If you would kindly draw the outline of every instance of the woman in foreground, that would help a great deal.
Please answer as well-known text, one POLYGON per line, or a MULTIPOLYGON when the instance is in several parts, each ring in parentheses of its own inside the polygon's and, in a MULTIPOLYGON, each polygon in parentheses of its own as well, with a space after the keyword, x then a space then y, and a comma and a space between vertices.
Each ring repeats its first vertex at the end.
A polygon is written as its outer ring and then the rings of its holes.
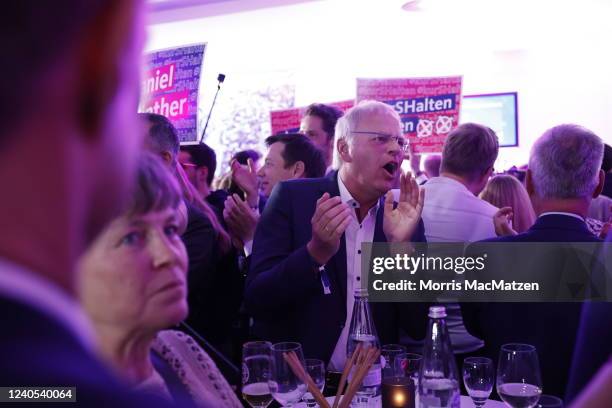
POLYGON ((93 323, 102 356, 115 370, 139 391, 148 392, 178 403, 190 400, 198 407, 241 407, 240 402, 211 359, 191 337, 179 332, 166 329, 180 323, 188 314, 186 295, 187 254, 180 238, 181 218, 178 212, 182 202, 180 190, 176 181, 167 171, 157 157, 145 154, 140 161, 136 182, 128 208, 123 214, 111 222, 90 247, 80 262, 80 299, 93 323))

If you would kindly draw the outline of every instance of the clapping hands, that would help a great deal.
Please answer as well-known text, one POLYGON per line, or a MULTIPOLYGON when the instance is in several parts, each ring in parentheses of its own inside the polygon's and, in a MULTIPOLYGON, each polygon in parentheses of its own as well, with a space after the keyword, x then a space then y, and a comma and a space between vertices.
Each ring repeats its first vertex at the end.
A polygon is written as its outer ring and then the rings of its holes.
POLYGON ((424 201, 424 191, 420 188, 410 173, 400 175, 400 195, 396 208, 393 208, 394 202, 393 192, 388 190, 385 199, 383 229, 388 242, 405 242, 410 241, 412 235, 415 231, 421 218, 424 201))

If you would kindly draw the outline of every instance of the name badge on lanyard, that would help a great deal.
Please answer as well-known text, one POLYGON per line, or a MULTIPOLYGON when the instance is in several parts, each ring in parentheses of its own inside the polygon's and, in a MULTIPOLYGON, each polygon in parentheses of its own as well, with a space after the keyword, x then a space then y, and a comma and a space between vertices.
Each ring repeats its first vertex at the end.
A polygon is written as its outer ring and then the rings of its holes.
POLYGON ((324 265, 319 267, 320 276, 324 294, 327 295, 331 294, 331 287, 329 277, 326 270, 324 265))

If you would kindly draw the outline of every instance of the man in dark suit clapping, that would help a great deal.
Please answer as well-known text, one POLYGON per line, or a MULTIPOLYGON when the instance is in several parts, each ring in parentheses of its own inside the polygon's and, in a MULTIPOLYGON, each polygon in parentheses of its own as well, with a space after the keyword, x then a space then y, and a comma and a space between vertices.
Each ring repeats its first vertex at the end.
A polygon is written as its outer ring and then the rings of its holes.
MULTIPOLYGON (((420 215, 423 199, 413 178, 402 176, 399 202, 395 204, 390 190, 397 178, 408 141, 403 138, 398 114, 389 106, 380 102, 366 101, 348 111, 337 123, 335 134, 335 165, 338 169, 324 178, 293 180, 279 183, 272 192, 261 218, 255 235, 251 266, 246 284, 245 301, 247 309, 255 318, 255 335, 273 341, 291 340, 302 342, 305 355, 327 361, 331 370, 342 371, 346 357, 346 346, 355 290, 360 288, 361 242, 425 241, 420 215)), ((425 330, 426 310, 419 304, 372 303, 372 311, 381 343, 397 342, 399 327, 405 328, 414 338, 422 338, 425 330)))

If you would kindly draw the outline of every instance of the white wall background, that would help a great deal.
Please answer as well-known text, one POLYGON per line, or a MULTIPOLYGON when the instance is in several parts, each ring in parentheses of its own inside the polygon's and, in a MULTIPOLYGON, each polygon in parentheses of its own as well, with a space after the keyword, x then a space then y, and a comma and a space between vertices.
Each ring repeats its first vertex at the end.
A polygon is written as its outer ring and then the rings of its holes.
MULTIPOLYGON (((155 12, 151 16, 147 49, 152 50, 199 42, 208 42, 208 48, 204 63, 203 89, 200 104, 207 113, 216 85, 216 73, 223 72, 228 76, 224 87, 231 87, 232 80, 241 76, 276 71, 294 72, 297 107, 311 103, 353 99, 355 92, 355 77, 411 77, 461 74, 464 78, 464 94, 472 94, 517 91, 519 95, 519 148, 502 148, 496 168, 526 163, 531 144, 544 130, 556 124, 574 122, 590 128, 612 144, 612 0, 511 0, 420 0, 417 11, 403 11, 400 5, 406 1, 384 0, 257 1, 243 0, 155 12)), ((217 103, 223 103, 223 89, 217 103)))

